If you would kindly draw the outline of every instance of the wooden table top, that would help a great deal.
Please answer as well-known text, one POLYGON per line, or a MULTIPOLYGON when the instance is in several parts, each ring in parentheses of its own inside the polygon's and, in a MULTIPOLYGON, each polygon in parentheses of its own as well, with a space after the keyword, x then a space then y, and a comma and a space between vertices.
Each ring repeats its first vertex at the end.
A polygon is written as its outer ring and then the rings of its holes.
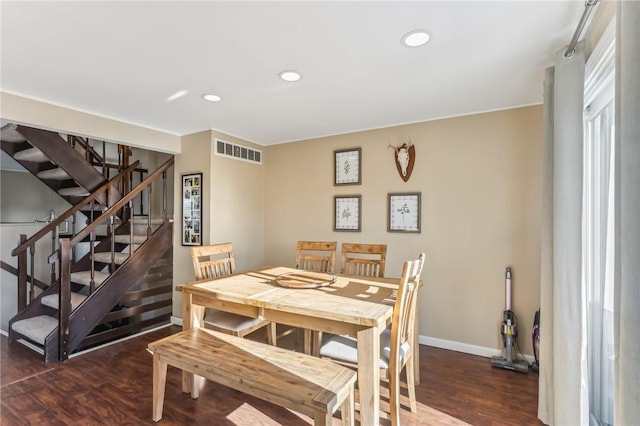
POLYGON ((284 267, 266 267, 254 271, 250 271, 212 280, 205 280, 188 283, 178 286, 177 290, 189 293, 196 297, 213 298, 224 301, 308 316, 315 317, 364 326, 375 326, 382 327, 389 322, 392 316, 398 279, 368 278, 336 275, 336 282, 328 286, 316 288, 288 288, 279 286, 274 282, 277 275, 294 272, 304 272, 292 268, 284 267))

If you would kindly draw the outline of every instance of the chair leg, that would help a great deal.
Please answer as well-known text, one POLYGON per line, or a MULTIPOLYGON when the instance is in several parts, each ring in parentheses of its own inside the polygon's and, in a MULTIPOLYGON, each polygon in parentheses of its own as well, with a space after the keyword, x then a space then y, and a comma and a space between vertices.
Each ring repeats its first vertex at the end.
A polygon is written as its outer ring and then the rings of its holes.
POLYGON ((272 322, 271 322, 266 326, 267 328, 267 338, 268 344, 275 346, 277 346, 277 336, 276 323, 272 322))
POLYGON ((390 371, 389 373, 390 411, 390 420, 392 426, 396 426, 400 425, 400 380, 399 376, 400 372, 394 373, 390 371))
POLYGON ((415 373, 414 358, 410 357, 407 362, 406 367, 407 387, 410 405, 410 411, 413 413, 417 412, 416 396, 415 391, 415 373))

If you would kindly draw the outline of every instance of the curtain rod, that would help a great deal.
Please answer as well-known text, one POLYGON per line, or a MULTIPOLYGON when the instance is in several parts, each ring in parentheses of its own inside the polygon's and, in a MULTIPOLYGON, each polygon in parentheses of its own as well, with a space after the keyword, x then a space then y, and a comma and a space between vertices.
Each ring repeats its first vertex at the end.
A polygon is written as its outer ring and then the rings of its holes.
POLYGON ((582 32, 594 8, 597 4, 599 0, 585 0, 585 8, 576 29, 564 55, 565 58, 570 59, 575 53, 575 47, 582 32))

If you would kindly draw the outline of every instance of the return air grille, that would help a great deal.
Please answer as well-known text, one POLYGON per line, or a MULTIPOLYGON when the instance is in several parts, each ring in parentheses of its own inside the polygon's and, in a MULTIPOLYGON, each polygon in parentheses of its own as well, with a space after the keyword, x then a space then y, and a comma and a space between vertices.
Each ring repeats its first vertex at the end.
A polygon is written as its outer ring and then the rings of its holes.
POLYGON ((216 149, 215 151, 216 155, 227 157, 256 164, 262 164, 262 152, 259 150, 228 142, 216 138, 216 149))

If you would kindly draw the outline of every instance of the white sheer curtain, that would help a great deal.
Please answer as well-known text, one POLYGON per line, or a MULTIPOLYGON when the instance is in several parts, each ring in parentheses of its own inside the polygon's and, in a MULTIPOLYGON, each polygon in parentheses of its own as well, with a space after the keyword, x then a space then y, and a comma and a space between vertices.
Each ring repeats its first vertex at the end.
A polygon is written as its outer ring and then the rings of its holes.
POLYGON ((616 56, 616 160, 618 171, 616 178, 616 185, 619 189, 616 204, 618 222, 616 226, 616 249, 621 254, 616 258, 615 297, 616 385, 615 426, 632 426, 640 423, 640 80, 640 24, 640 1, 619 1, 617 13, 616 56))
POLYGON ((546 424, 557 425, 585 425, 588 421, 588 389, 583 374, 586 370, 586 333, 582 285, 582 215, 584 74, 585 60, 583 44, 578 44, 575 55, 568 59, 564 57, 565 48, 556 54, 555 66, 547 70, 544 88, 544 123, 545 145, 543 177, 542 249, 541 258, 541 301, 540 364, 538 417, 546 424))

